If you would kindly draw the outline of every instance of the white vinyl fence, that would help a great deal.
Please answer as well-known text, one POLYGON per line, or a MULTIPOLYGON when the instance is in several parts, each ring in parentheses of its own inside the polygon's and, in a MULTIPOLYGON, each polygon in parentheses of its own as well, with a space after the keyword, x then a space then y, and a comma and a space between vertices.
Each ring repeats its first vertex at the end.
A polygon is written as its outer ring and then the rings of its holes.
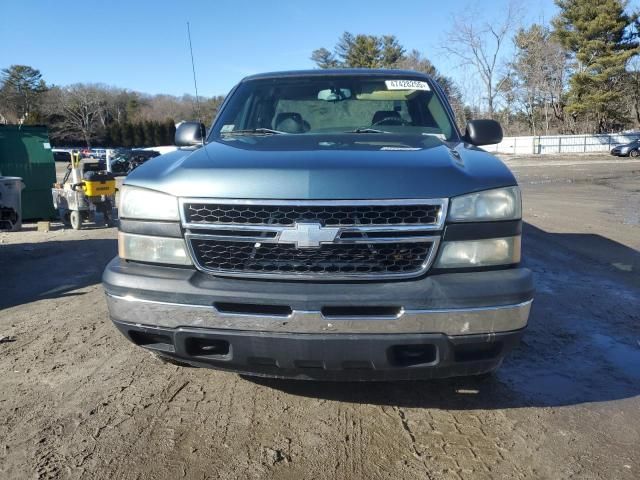
POLYGON ((640 132, 629 132, 629 133, 585 135, 528 136, 512 137, 504 137, 502 143, 481 147, 488 151, 498 153, 523 154, 554 154, 600 152, 608 152, 614 147, 621 144, 625 144, 640 138, 640 132))

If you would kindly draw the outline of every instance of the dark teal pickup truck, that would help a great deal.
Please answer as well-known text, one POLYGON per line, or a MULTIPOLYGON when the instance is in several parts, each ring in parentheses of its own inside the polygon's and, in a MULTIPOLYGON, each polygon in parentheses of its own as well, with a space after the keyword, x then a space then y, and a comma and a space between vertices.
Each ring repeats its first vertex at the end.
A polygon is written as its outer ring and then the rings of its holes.
POLYGON ((500 160, 476 147, 501 141, 502 129, 494 120, 471 120, 462 135, 440 86, 429 77, 412 71, 343 69, 270 73, 244 78, 229 94, 209 131, 198 122, 186 122, 177 127, 176 142, 180 149, 147 162, 127 177, 120 193, 119 255, 106 267, 103 278, 111 320, 128 339, 170 361, 261 376, 335 380, 398 380, 480 374, 495 370, 518 341, 527 324, 534 291, 531 272, 521 266, 521 195, 514 176, 500 160))

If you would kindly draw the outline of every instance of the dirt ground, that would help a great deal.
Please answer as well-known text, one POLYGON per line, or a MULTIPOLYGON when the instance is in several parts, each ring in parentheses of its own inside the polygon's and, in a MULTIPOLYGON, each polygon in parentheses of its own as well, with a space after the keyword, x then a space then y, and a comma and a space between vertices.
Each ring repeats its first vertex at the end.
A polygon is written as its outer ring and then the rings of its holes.
POLYGON ((109 322, 100 282, 102 268, 116 252, 116 229, 64 230, 59 226, 45 234, 28 225, 20 233, 0 233, 0 413, 0 478, 5 479, 215 479, 281 478, 286 479, 441 479, 525 478, 640 479, 640 161, 591 155, 576 157, 512 157, 505 159, 518 175, 525 201, 524 262, 535 271, 537 290, 528 334, 494 377, 391 384, 342 384, 254 380, 227 373, 165 365, 124 339, 109 322))

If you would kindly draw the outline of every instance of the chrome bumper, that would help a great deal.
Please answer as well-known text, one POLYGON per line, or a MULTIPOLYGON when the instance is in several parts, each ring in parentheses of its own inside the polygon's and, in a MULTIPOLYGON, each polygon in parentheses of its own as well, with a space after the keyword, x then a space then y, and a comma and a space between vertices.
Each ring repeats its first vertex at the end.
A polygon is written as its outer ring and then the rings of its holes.
POLYGON ((526 327, 532 302, 532 300, 513 305, 473 308, 418 310, 403 310, 395 317, 335 317, 327 318, 318 311, 308 311, 294 310, 289 316, 276 316, 224 313, 217 310, 212 306, 169 303, 148 300, 127 296, 117 296, 106 293, 110 317, 115 321, 147 326, 172 328, 181 327, 199 327, 203 328, 286 333, 338 333, 345 334, 442 333, 450 336, 514 331, 526 327))

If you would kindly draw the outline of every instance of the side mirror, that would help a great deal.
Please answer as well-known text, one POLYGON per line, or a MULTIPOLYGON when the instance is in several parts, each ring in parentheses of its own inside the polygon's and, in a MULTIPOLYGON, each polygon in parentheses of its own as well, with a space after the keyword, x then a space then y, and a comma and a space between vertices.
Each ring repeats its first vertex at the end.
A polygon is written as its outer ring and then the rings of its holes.
POLYGON ((199 122, 184 122, 177 127, 175 134, 175 145, 180 147, 189 146, 201 145, 206 134, 206 129, 205 125, 199 122))
POLYGON ((503 132, 500 123, 494 120, 484 119, 479 120, 472 120, 467 123, 464 140, 469 143, 476 146, 496 144, 501 142, 503 138, 503 132))

